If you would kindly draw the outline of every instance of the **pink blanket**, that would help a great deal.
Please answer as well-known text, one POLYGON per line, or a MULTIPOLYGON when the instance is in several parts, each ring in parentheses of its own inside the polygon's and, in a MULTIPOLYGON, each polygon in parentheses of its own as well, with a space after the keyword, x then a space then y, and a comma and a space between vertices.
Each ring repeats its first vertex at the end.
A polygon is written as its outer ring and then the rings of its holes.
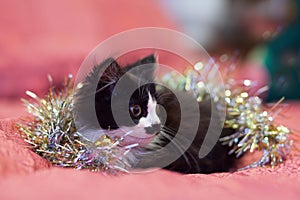
MULTIPOLYGON (((256 168, 238 172, 230 173, 220 173, 208 175, 183 175, 162 170, 158 170, 150 173, 123 175, 115 177, 106 176, 91 172, 51 167, 49 163, 25 147, 26 145, 16 130, 12 125, 18 120, 15 119, 0 120, 0 199, 54 199, 61 198, 80 199, 84 198, 119 199, 204 199, 212 198, 233 199, 252 199, 256 198, 263 199, 299 199, 300 195, 300 190, 299 186, 300 182, 300 160, 299 153, 294 150, 288 160, 273 169, 269 167, 261 168, 256 168)), ((297 129, 297 122, 300 116, 300 103, 292 103, 289 110, 284 113, 288 118, 278 120, 292 128, 297 129)), ((248 154, 240 161, 240 165, 244 165, 254 159, 257 155, 248 154)), ((299 141, 295 141, 295 146, 300 146, 299 141)))
MULTIPOLYGON (((83 59, 93 47, 111 35, 127 29, 148 26, 156 26, 174 28, 173 24, 152 0, 142 0, 130 1, 120 4, 121 0, 95 0, 89 1, 67 0, 63 1, 55 0, 49 1, 29 0, 25 1, 13 0, 1 0, 0 5, 0 23, 1 27, 0 36, 0 97, 6 97, 0 101, 0 200, 11 199, 89 199, 93 198, 102 199, 173 199, 254 199, 300 199, 300 184, 299 169, 300 159, 295 150, 286 162, 274 168, 257 168, 239 172, 204 175, 183 175, 162 170, 144 174, 134 174, 112 177, 86 171, 79 171, 54 167, 29 149, 14 127, 15 122, 20 118, 2 119, 10 116, 19 116, 26 113, 19 100, 20 96, 24 96, 24 90, 29 89, 39 93, 44 93, 48 87, 46 75, 50 73, 54 76, 55 80, 61 81, 66 74, 70 72, 75 73, 83 59)), ((300 102, 292 104, 291 108, 284 114, 288 117, 278 120, 284 124, 297 130, 300 116, 300 102)), ((255 155, 246 155, 240 163, 241 166, 255 159, 255 155)), ((299 141, 294 142, 299 146, 299 141)))

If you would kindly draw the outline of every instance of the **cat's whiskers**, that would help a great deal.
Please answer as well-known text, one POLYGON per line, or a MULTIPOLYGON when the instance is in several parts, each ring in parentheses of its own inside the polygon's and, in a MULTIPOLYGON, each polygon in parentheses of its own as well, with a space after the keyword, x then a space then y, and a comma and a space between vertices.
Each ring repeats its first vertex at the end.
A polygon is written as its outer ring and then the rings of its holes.
POLYGON ((111 85, 115 83, 113 82, 109 82, 111 83, 108 83, 102 87, 98 89, 94 92, 88 89, 84 90, 85 91, 84 96, 82 95, 77 95, 76 97, 78 102, 77 103, 81 102, 79 101, 81 100, 85 100, 89 98, 87 97, 94 97, 94 95, 110 86, 111 85))
POLYGON ((111 81, 113 82, 109 82, 105 84, 106 85, 102 87, 98 89, 97 89, 95 93, 91 92, 93 95, 96 93, 100 92, 111 85, 115 83, 116 82, 111 81))
MULTIPOLYGON (((193 155, 193 154, 188 151, 186 151, 184 152, 183 157, 184 155, 184 154, 188 154, 192 160, 193 160, 195 165, 193 166, 198 168, 196 169, 199 170, 200 170, 200 167, 197 160, 193 155)), ((175 137, 176 131, 175 131, 168 127, 164 127, 163 129, 167 131, 164 131, 168 134, 169 133, 170 135, 171 133, 173 137, 174 135, 174 138, 169 142, 173 142, 176 143, 175 140, 176 138, 175 137)), ((188 138, 183 135, 181 135, 181 139, 176 139, 179 141, 183 139, 186 140, 190 140, 190 138, 188 138)), ((185 159, 186 161, 187 159, 187 157, 184 157, 185 159)), ((188 165, 191 166, 190 161, 188 165)), ((170 140, 169 138, 166 139, 170 140)), ((180 145, 180 143, 177 144, 180 145)))
POLYGON ((187 165, 191 168, 191 164, 188 158, 185 154, 185 152, 182 147, 181 148, 180 142, 176 142, 176 140, 175 142, 176 138, 171 137, 168 132, 168 130, 163 130, 159 133, 168 140, 170 141, 170 145, 171 143, 173 148, 174 146, 176 150, 177 149, 184 158, 187 165))

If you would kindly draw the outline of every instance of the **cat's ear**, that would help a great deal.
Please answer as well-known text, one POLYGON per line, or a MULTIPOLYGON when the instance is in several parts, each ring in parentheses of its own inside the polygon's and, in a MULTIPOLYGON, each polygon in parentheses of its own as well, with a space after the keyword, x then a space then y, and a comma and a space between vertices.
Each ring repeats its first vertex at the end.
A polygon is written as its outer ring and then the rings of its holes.
POLYGON ((151 64, 158 62, 156 60, 156 56, 153 54, 152 54, 148 56, 143 58, 136 63, 145 64, 150 64, 153 63, 151 64))
POLYGON ((142 79, 153 81, 154 79, 154 74, 157 67, 157 60, 155 55, 153 54, 150 55, 140 60, 140 65, 145 65, 145 69, 144 67, 141 73, 140 71, 140 77, 144 78, 142 79))
POLYGON ((153 80, 154 78, 154 73, 156 69, 157 65, 157 60, 155 55, 153 54, 150 55, 141 59, 136 62, 125 67, 126 72, 127 71, 132 71, 130 72, 137 76, 144 79, 153 80), (143 67, 138 67, 141 66, 143 67))
POLYGON ((122 73, 121 70, 121 68, 117 62, 112 58, 108 58, 110 59, 106 59, 102 64, 101 62, 101 66, 105 69, 101 76, 100 80, 106 82, 113 82, 117 81, 120 77, 122 73))

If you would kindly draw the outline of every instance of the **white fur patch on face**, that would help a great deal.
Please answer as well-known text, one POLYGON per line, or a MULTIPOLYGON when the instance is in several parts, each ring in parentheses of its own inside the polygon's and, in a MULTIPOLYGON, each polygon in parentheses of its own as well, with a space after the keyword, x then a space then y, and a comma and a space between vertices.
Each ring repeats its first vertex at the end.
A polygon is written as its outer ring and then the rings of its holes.
POLYGON ((136 126, 141 127, 150 127, 155 124, 159 124, 161 123, 156 111, 157 104, 156 100, 153 99, 150 93, 151 92, 148 92, 149 100, 148 99, 147 110, 148 113, 146 117, 142 117, 139 121, 138 125, 136 126))
POLYGON ((150 134, 146 133, 145 128, 154 125, 160 124, 161 122, 156 112, 157 104, 156 100, 152 98, 151 94, 148 91, 149 98, 147 106, 147 111, 148 113, 146 117, 142 117, 137 125, 132 127, 121 126, 120 128, 116 130, 112 130, 108 131, 108 134, 113 137, 124 137, 122 144, 126 145, 131 144, 137 144, 141 146, 147 145, 148 144, 156 137, 156 133, 150 134))

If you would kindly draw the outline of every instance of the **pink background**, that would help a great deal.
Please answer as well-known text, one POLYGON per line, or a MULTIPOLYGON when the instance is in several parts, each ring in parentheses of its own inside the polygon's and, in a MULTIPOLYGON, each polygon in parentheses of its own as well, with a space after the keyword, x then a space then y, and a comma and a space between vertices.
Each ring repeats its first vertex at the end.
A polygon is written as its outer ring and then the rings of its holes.
MULTIPOLYGON (((177 29, 176 25, 162 11, 152 0, 133 0, 124 2, 120 0, 95 0, 89 1, 69 0, 61 1, 55 0, 49 1, 29 0, 25 1, 13 0, 5 0, 0 2, 0 119, 0 172, 0 199, 85 199, 89 198, 106 199, 215 199, 299 199, 300 195, 299 161, 299 152, 294 151, 291 157, 285 163, 274 168, 259 168, 233 173, 223 173, 208 175, 182 175, 161 170, 153 173, 115 177, 109 177, 85 171, 80 171, 50 167, 49 163, 26 148, 24 142, 17 132, 13 125, 18 118, 26 113, 19 99, 24 96, 24 92, 28 89, 43 95, 48 87, 47 74, 51 74, 56 82, 61 82, 66 73, 75 73, 86 55, 100 42, 114 34, 128 29, 147 26, 156 26, 177 29)), ((298 122, 300 115, 300 103, 291 103, 289 109, 284 112, 285 116, 277 121, 299 131, 298 122)), ((256 157, 248 154, 239 164, 244 165, 256 157)), ((264 75, 254 73, 254 77, 260 76, 262 80, 264 75)))

